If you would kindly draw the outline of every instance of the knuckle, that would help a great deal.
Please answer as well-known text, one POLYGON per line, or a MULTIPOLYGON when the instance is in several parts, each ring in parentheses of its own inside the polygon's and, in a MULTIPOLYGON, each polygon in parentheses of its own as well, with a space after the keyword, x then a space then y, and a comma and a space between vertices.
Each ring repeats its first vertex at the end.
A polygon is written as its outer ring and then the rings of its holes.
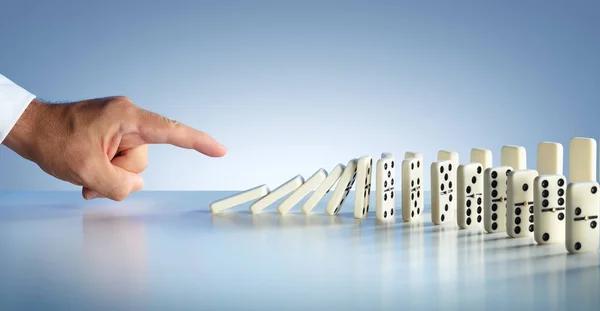
POLYGON ((124 187, 115 187, 112 192, 111 195, 111 199, 112 199, 119 202, 125 200, 129 193, 124 187))
POLYGON ((136 109, 137 111, 137 106, 128 98, 124 96, 116 96, 118 97, 113 97, 108 103, 108 109, 114 113, 122 115, 128 115, 132 114, 136 109))

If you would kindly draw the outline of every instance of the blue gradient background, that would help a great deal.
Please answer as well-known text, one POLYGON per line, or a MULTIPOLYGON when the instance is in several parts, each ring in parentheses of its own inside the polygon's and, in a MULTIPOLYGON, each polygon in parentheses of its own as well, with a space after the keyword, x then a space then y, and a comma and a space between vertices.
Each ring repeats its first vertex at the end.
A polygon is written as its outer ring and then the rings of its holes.
MULTIPOLYGON (((488 148, 494 152, 494 164, 498 164, 501 145, 515 144, 527 147, 529 167, 535 167, 535 147, 540 140, 563 142, 568 161, 568 140, 574 136, 597 137, 600 132, 598 121, 600 109, 600 6, 597 2, 567 1, 409 1, 26 1, 4 0, 0 5, 0 72, 44 100, 67 101, 124 94, 140 106, 204 130, 224 143, 231 150, 225 158, 215 159, 167 146, 151 146, 149 169, 144 174, 149 190, 230 190, 250 188, 265 183, 273 187, 299 173, 307 177, 321 167, 329 170, 336 164, 367 153, 377 158, 382 151, 394 152, 399 158, 407 149, 422 152, 427 163, 433 162, 439 149, 458 151, 464 164, 472 147, 488 148)), ((70 190, 74 187, 45 175, 37 166, 0 147, 0 190, 70 190)))

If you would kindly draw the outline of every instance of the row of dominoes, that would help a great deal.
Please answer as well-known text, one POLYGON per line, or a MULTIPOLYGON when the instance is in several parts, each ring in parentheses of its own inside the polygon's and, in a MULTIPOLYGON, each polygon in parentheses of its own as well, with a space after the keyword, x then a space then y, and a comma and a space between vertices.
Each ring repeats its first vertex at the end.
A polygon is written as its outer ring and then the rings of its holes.
MULTIPOLYGON (((561 144, 544 141, 538 145, 537 170, 526 169, 526 149, 520 146, 504 146, 501 150, 501 166, 492 168, 492 154, 490 150, 474 148, 471 152, 471 163, 460 166, 458 153, 449 151, 439 151, 437 162, 431 163, 431 218, 434 225, 456 221, 457 225, 463 229, 483 226, 488 233, 505 232, 511 237, 525 237, 533 235, 538 244, 566 243, 569 252, 583 252, 597 249, 599 242, 597 224, 600 198, 597 194, 598 186, 596 179, 596 143, 594 139, 577 137, 571 140, 569 154, 569 184, 563 174, 563 148, 561 144)), ((308 195, 302 206, 302 212, 308 213, 333 189, 326 207, 327 215, 337 215, 351 190, 355 185, 354 217, 360 219, 367 216, 369 209, 373 161, 370 155, 348 161, 346 166, 339 164, 328 174, 324 169, 320 169, 307 180, 298 175, 271 192, 266 184, 212 203, 209 208, 215 214, 235 206, 254 201, 250 207, 251 213, 259 213, 277 201, 283 199, 277 209, 282 214, 287 213, 308 195)), ((402 164, 402 217, 405 222, 420 221, 424 205, 423 155, 416 152, 406 152, 402 164)), ((389 153, 383 153, 376 164, 376 219, 383 221, 395 220, 395 157, 389 153)))

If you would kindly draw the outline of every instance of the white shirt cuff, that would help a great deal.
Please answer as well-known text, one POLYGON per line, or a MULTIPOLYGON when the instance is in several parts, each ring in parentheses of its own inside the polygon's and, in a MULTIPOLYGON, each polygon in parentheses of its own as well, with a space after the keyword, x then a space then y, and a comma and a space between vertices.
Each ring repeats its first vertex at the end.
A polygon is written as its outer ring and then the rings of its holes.
POLYGON ((0 74, 0 143, 2 143, 19 119, 32 100, 37 97, 17 85, 7 78, 0 74))

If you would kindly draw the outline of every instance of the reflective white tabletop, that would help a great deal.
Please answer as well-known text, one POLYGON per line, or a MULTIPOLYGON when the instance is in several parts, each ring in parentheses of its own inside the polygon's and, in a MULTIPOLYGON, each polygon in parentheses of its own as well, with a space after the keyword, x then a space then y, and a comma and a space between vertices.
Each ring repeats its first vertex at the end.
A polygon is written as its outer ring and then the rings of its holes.
POLYGON ((324 214, 324 204, 317 206, 313 215, 305 216, 297 206, 287 216, 280 216, 272 205, 261 215, 250 215, 247 204, 219 215, 211 215, 207 204, 232 193, 226 192, 141 192, 120 203, 82 200, 77 192, 0 192, 0 310, 325 310, 396 310, 401 308, 447 310, 598 310, 600 303, 600 265, 598 252, 582 255, 568 255, 563 245, 539 246, 530 238, 510 239, 504 234, 486 234, 477 229, 459 230, 455 225, 433 226, 427 213, 422 224, 377 223, 373 210, 365 221, 354 220, 350 199, 339 216, 331 217, 324 214))

